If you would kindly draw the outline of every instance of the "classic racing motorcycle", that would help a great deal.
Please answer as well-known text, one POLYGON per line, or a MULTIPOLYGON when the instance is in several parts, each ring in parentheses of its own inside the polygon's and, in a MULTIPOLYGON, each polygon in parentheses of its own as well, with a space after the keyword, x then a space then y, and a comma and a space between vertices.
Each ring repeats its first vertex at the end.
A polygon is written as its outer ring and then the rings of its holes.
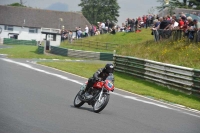
POLYGON ((98 80, 90 89, 90 95, 92 95, 92 97, 88 99, 85 96, 85 90, 87 83, 87 82, 82 85, 80 90, 75 97, 74 102, 74 106, 78 108, 82 106, 85 103, 89 103, 87 104, 92 105, 93 109, 93 110, 95 113, 99 113, 101 111, 105 108, 109 101, 110 96, 109 92, 112 91, 114 91, 114 78, 113 74, 110 74, 106 79, 105 81, 98 80))

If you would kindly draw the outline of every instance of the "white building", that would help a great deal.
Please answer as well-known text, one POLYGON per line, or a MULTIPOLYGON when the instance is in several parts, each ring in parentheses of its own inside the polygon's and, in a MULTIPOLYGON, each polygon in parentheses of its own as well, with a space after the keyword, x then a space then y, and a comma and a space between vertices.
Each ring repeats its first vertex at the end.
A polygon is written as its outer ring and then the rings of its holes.
POLYGON ((66 31, 67 30, 74 30, 75 32, 75 27, 80 27, 84 29, 85 25, 90 25, 86 18, 81 14, 80 13, 70 12, 65 12, 46 10, 36 9, 27 7, 23 7, 5 6, 0 5, 0 43, 2 43, 4 38, 12 38, 15 33, 17 35, 17 39, 22 40, 35 40, 39 42, 43 41, 46 37, 46 35, 41 33, 44 32, 51 32, 55 34, 53 35, 48 35, 46 39, 50 41, 50 45, 57 46, 59 46, 61 41, 61 37, 60 32, 61 26, 65 26, 66 31))

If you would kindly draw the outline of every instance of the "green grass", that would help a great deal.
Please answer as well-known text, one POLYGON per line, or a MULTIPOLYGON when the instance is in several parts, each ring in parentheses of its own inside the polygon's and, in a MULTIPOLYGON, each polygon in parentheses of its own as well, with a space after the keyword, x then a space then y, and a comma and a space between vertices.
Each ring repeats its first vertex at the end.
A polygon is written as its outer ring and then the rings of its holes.
POLYGON ((71 44, 67 41, 61 43, 61 47, 73 49, 85 50, 89 51, 106 52, 113 52, 114 49, 110 49, 106 50, 92 48, 90 47, 80 46, 76 46, 76 42, 77 43, 80 45, 89 45, 90 42, 109 43, 107 44, 112 45, 117 45, 122 46, 130 44, 134 44, 146 42, 148 40, 153 40, 152 34, 151 36, 150 33, 146 34, 147 33, 145 32, 150 32, 150 29, 144 29, 143 32, 139 33, 136 33, 132 32, 128 33, 120 32, 114 35, 110 34, 105 34, 97 36, 87 37, 89 38, 84 38, 81 40, 75 40, 74 43, 71 44), (145 34, 143 34, 144 32, 145 34))
MULTIPOLYGON (((145 81, 141 79, 135 78, 126 74, 118 73, 120 72, 116 72, 114 73, 115 77, 115 87, 131 92, 149 97, 153 97, 155 99, 164 101, 170 103, 174 103, 179 104, 195 109, 200 110, 200 99, 194 96, 187 95, 173 90, 169 90, 168 88, 161 86, 159 86, 153 83, 145 81)), ((52 67, 68 72, 78 75, 88 78, 91 77, 96 70, 102 67, 104 67, 105 64, 100 63, 72 62, 39 62, 39 64, 40 64, 52 67)))
POLYGON ((49 54, 43 55, 45 54, 38 54, 37 52, 37 48, 39 47, 35 46, 31 46, 25 45, 27 46, 21 45, 8 45, 6 46, 10 46, 10 48, 0 49, 0 54, 8 54, 8 57, 11 58, 28 58, 26 59, 31 58, 39 58, 54 59, 65 59, 69 57, 59 56, 49 54))

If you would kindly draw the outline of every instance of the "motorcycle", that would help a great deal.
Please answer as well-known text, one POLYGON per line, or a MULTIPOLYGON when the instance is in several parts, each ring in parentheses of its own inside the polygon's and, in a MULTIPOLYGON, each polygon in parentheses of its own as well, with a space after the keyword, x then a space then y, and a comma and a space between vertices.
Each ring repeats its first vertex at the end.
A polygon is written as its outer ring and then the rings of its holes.
POLYGON ((113 93, 114 89, 114 78, 113 74, 110 74, 106 79, 105 81, 98 80, 93 86, 94 87, 89 88, 90 90, 90 95, 92 95, 92 97, 88 99, 85 96, 85 90, 87 83, 87 82, 82 85, 79 92, 77 94, 74 99, 74 107, 78 107, 77 108, 81 107, 84 103, 88 103, 88 105, 92 105, 94 113, 98 113, 104 109, 108 103, 109 102, 110 94, 109 92, 112 91, 113 93))

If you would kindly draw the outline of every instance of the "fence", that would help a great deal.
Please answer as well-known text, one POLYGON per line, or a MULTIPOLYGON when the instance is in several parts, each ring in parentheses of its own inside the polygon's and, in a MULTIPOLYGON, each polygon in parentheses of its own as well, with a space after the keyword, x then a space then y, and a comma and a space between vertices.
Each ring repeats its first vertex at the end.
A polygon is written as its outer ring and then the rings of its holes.
MULTIPOLYGON (((91 41, 84 38, 80 38, 82 39, 75 40, 73 41, 73 45, 78 46, 82 46, 90 48, 98 49, 103 50, 107 50, 111 51, 115 50, 118 46, 118 44, 108 43, 101 42, 95 41, 91 41)), ((70 45, 69 43, 68 45, 70 45)))
POLYGON ((155 41, 158 41, 162 39, 169 39, 173 41, 175 41, 179 40, 183 38, 186 38, 188 41, 197 43, 200 42, 200 32, 198 31, 191 31, 185 34, 183 31, 184 30, 166 30, 161 29, 157 30, 153 30, 153 33, 155 41))
POLYGON ((51 46, 51 48, 50 52, 53 54, 59 55, 72 57, 83 58, 88 59, 103 60, 112 61, 113 59, 113 53, 110 53, 96 52, 87 51, 77 50, 63 48, 52 46, 51 46))
POLYGON ((3 44, 13 44, 26 45, 32 45, 36 46, 37 45, 37 41, 33 40, 29 41, 31 40, 20 40, 9 38, 4 38, 3 40, 3 44))
POLYGON ((116 71, 132 75, 159 84, 165 86, 169 88, 178 90, 186 93, 189 94, 195 95, 200 97, 200 70, 195 70, 195 69, 178 66, 167 64, 162 63, 149 60, 123 56, 115 55, 114 57, 115 71, 116 71))

